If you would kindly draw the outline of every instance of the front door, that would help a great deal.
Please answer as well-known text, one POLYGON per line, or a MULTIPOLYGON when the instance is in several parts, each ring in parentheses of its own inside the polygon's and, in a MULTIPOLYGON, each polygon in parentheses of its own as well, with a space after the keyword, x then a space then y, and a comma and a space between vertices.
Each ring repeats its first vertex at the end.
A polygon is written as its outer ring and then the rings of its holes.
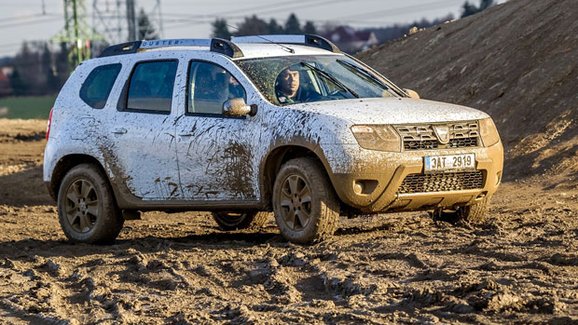
POLYGON ((178 119, 176 130, 177 154, 181 185, 185 198, 189 200, 216 201, 242 201, 246 203, 259 200, 260 194, 258 178, 258 170, 260 158, 256 155, 260 136, 260 123, 257 117, 236 118, 224 116, 222 112, 223 103, 230 98, 246 98, 245 89, 236 77, 224 68, 216 64, 203 61, 190 61, 185 115, 178 119))

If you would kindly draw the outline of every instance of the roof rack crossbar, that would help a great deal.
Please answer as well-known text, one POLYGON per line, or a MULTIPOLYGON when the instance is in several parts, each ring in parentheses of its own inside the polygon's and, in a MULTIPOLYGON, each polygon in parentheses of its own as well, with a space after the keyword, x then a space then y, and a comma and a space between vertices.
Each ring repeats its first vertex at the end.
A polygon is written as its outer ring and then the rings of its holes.
POLYGON ((319 48, 336 53, 341 53, 340 49, 330 41, 318 35, 310 34, 304 34, 296 35, 287 34, 283 35, 264 35, 248 36, 232 37, 232 43, 269 43, 292 44, 297 44, 319 48))
POLYGON ((170 47, 201 47, 209 49, 214 52, 220 53, 235 58, 242 57, 243 54, 239 47, 227 40, 216 38, 211 39, 174 39, 152 40, 148 40, 129 42, 110 46, 104 49, 98 57, 102 57, 135 53, 142 50, 170 47))

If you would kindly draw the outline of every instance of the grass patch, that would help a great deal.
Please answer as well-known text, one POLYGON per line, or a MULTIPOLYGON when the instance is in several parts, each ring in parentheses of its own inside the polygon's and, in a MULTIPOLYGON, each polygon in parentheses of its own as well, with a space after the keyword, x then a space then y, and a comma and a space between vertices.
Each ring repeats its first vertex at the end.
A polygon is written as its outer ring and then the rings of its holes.
POLYGON ((50 110, 53 106, 56 96, 39 96, 17 97, 12 97, 0 98, 0 118, 19 119, 47 119, 50 110))

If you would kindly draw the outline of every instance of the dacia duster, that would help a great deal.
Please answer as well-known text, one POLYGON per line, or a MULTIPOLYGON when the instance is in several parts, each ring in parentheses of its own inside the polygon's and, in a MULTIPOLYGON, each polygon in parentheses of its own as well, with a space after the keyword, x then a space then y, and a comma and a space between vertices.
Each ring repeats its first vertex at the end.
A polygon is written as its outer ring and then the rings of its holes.
POLYGON ((427 210, 467 220, 480 219, 502 178, 503 148, 494 123, 487 114, 471 108, 420 99, 415 92, 400 88, 365 64, 342 52, 328 40, 314 35, 239 36, 232 39, 139 41, 110 46, 97 58, 88 60, 77 67, 62 89, 51 112, 44 162, 44 180, 52 197, 57 201, 59 220, 65 235, 74 242, 107 243, 117 238, 125 219, 133 218, 143 211, 209 211, 221 229, 230 230, 262 226, 272 210, 281 233, 287 240, 298 243, 316 242, 331 236, 338 226, 339 217, 395 211, 427 210))

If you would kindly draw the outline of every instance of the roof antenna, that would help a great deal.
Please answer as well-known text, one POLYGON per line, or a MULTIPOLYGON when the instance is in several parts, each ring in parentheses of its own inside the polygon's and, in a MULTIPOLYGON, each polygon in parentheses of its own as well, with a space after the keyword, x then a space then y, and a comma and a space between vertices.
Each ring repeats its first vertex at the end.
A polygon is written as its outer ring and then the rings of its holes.
MULTIPOLYGON (((276 45, 280 47, 284 50, 288 52, 293 54, 295 53, 294 49, 291 48, 282 44, 278 43, 275 42, 260 35, 253 35, 268 42, 269 43, 276 45)), ((227 26, 236 30, 236 31, 240 31, 239 30, 236 26, 233 26, 229 24, 227 24, 227 26)))

